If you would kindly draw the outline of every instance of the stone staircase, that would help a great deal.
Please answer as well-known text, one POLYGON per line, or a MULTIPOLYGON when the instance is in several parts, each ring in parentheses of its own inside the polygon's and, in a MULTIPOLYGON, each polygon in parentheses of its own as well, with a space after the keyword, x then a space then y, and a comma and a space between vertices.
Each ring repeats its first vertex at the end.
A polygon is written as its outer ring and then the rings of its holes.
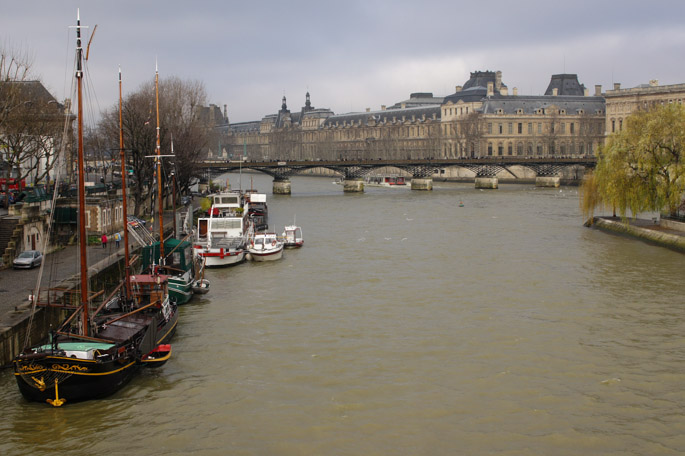
POLYGON ((6 216, 0 219, 0 253, 2 253, 2 262, 5 266, 9 266, 16 255, 16 246, 22 231, 20 224, 19 226, 20 217, 6 216))

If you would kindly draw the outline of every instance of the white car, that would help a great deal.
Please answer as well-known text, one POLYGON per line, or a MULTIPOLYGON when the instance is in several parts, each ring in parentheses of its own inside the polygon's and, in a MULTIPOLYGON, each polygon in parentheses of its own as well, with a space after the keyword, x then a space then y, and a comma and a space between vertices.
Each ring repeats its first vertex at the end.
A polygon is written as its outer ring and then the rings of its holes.
POLYGON ((13 268, 32 268, 41 265, 43 257, 40 251, 34 250, 28 250, 22 252, 18 257, 13 260, 13 268))

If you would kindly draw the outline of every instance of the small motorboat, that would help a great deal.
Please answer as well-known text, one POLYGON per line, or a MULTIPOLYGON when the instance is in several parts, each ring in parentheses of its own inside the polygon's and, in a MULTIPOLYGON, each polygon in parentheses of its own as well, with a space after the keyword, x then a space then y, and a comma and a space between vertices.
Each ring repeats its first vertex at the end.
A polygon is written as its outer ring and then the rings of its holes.
POLYGON ((204 279, 199 279, 194 281, 192 285, 192 290, 194 294, 207 294, 210 288, 210 281, 207 279, 202 278, 204 279))
POLYGON ((293 225, 289 226, 285 226, 284 231, 282 235, 282 239, 284 244, 284 247, 289 248, 298 248, 303 246, 304 241, 303 239, 301 227, 293 225))
POLYGON ((160 344, 153 350, 141 358, 140 363, 148 367, 159 367, 164 364, 168 361, 171 355, 172 349, 170 344, 160 344))
POLYGON ((279 240, 275 233, 256 233, 249 244, 248 250, 251 260, 260 262, 276 260, 282 258, 284 243, 279 240))

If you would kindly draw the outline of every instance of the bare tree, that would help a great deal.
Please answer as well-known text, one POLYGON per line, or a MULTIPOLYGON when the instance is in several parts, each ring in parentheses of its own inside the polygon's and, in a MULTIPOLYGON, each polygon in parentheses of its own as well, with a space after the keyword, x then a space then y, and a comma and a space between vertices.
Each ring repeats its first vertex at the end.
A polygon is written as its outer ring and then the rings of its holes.
POLYGON ((471 112, 458 121, 455 134, 461 149, 465 151, 465 155, 472 158, 480 156, 480 147, 483 136, 483 130, 484 126, 482 114, 478 112, 471 112))
MULTIPOLYGON (((177 187, 183 192, 187 191, 199 173, 196 163, 201 151, 208 145, 209 128, 200 121, 197 110, 206 103, 206 93, 203 85, 196 81, 185 81, 175 77, 171 77, 160 81, 159 86, 160 114, 160 132, 161 154, 166 155, 171 154, 172 140, 174 156, 172 160, 162 159, 162 178, 164 184, 171 184, 170 173, 175 171, 177 187)), ((152 195, 156 192, 155 171, 155 160, 149 157, 156 153, 156 115, 154 82, 150 81, 126 97, 123 103, 122 117, 127 161, 133 172, 133 187, 132 196, 135 204, 134 213, 138 215, 142 213, 148 198, 152 206, 152 195)), ((118 104, 106 112, 98 126, 106 148, 118 151, 119 143, 118 104)), ((168 195, 172 190, 169 185, 163 185, 163 192, 168 195)))
MULTIPOLYGON (((60 145, 65 116, 63 108, 38 81, 29 80, 31 63, 26 54, 3 47, 0 51, 0 158, 4 163, 5 191, 9 191, 9 183, 13 173, 18 182, 30 176, 37 182, 47 177, 56 162, 58 149, 60 145)), ((10 198, 5 198, 4 203, 6 207, 10 198)))

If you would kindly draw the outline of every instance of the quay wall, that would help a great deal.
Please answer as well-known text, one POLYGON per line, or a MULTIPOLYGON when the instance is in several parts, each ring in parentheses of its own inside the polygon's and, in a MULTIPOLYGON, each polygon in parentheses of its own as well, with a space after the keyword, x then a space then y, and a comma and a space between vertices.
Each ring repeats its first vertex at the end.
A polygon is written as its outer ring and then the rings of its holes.
MULTIPOLYGON (((23 348, 31 317, 31 304, 26 300, 0 319, 0 367, 9 367, 14 359, 23 348)), ((124 269, 124 257, 116 254, 102 260, 89 268, 89 274, 90 290, 96 290, 105 289, 105 296, 118 285, 124 269)), ((49 307, 40 307, 35 310, 29 338, 29 346, 41 342, 51 329, 56 329, 63 320, 69 315, 70 311, 62 307, 53 306, 49 307)), ((57 305, 76 304, 69 302, 71 297, 75 297, 78 301, 78 285, 79 281, 78 276, 74 276, 62 282, 59 286, 67 289, 58 296, 57 305)))
MULTIPOLYGON (((664 224, 665 220, 661 220, 660 225, 654 225, 648 228, 635 223, 632 224, 628 221, 625 222, 620 219, 613 219, 601 217, 595 217, 585 225, 605 231, 635 237, 657 245, 685 253, 685 224, 674 222, 679 224, 683 234, 678 234, 671 232, 666 232, 661 229, 674 230, 670 224, 664 224)), ((674 231, 680 231, 678 228, 674 231)))

